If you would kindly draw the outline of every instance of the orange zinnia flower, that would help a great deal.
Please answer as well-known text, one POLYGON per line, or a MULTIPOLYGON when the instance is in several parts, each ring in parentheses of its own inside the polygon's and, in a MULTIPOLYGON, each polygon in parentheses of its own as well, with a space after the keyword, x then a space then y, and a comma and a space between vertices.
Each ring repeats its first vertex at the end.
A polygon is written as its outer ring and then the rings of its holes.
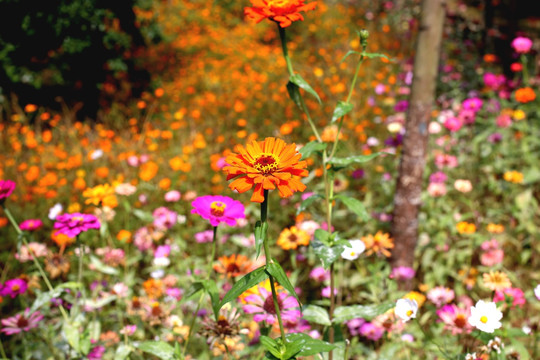
POLYGON ((523 103, 527 103, 532 101, 536 99, 536 95, 533 89, 529 87, 524 87, 526 88, 521 88, 515 91, 515 98, 517 102, 523 103))
POLYGON ((235 277, 246 274, 254 268, 252 263, 246 256, 234 254, 228 257, 223 256, 218 259, 219 263, 212 266, 214 270, 219 273, 224 274, 228 277, 235 277))
POLYGON ((262 203, 264 199, 264 190, 272 190, 277 187, 281 197, 288 197, 297 191, 303 192, 306 187, 299 179, 308 175, 306 161, 300 161, 301 155, 296 150, 296 144, 287 145, 283 140, 274 138, 267 138, 262 142, 253 141, 244 148, 241 144, 235 147, 236 152, 226 158, 227 166, 223 167, 228 179, 237 178, 228 185, 233 190, 243 193, 255 186, 251 201, 262 203))
POLYGON ((309 245, 310 239, 310 235, 306 232, 302 230, 297 228, 296 226, 293 226, 289 229, 284 229, 281 233, 277 241, 277 243, 281 248, 285 250, 296 249, 300 246, 305 246, 309 245))
POLYGON ((245 8, 244 11, 245 15, 253 19, 258 23, 267 18, 278 23, 283 28, 290 26, 293 21, 303 20, 304 19, 300 12, 313 10, 316 6, 316 1, 308 4, 304 4, 304 0, 250 0, 253 6, 245 8))
POLYGON ((387 250, 394 248, 393 238, 390 238, 389 234, 379 231, 374 235, 376 236, 370 235, 360 238, 366 246, 367 250, 366 254, 370 255, 374 253, 381 254, 387 257, 391 257, 391 253, 387 250))

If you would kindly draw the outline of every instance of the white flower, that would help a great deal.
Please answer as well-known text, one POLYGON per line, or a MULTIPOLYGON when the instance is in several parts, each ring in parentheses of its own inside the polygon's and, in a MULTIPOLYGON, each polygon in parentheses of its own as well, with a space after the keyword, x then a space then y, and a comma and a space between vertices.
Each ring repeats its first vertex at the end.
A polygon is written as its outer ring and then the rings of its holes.
POLYGON ((90 157, 92 160, 95 160, 102 157, 104 155, 104 151, 100 149, 98 149, 91 152, 90 157))
POLYGON ((349 260, 354 260, 358 258, 360 254, 361 254, 365 251, 366 247, 362 240, 354 239, 356 240, 350 240, 349 243, 349 247, 346 247, 341 254, 342 258, 349 260))
POLYGON ((415 318, 418 309, 418 305, 416 300, 408 299, 400 299, 396 301, 396 306, 394 310, 395 315, 405 322, 409 321, 411 318, 415 318))
POLYGON ((55 220, 58 215, 63 212, 63 207, 60 203, 56 203, 49 211, 48 216, 50 220, 55 220))
POLYGON ((540 284, 539 284, 535 287, 534 292, 534 293, 537 299, 540 300, 540 284))
POLYGON ((477 358, 476 353, 468 353, 467 355, 466 353, 465 360, 476 360, 477 358))
POLYGON ((153 265, 160 268, 169 266, 170 264, 170 259, 167 257, 158 257, 153 259, 153 265))
POLYGON ((503 315, 501 311, 497 309, 495 302, 484 302, 483 300, 479 300, 475 306, 471 307, 471 315, 468 320, 469 324, 484 332, 493 333, 495 329, 499 329, 502 325, 500 321, 503 315))

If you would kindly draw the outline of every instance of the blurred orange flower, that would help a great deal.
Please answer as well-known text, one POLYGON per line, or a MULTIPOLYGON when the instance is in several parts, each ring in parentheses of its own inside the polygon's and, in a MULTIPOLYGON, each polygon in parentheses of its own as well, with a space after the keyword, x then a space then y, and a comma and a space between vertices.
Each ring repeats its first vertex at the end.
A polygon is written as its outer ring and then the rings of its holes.
POLYGON ((296 191, 304 191, 306 187, 299 179, 308 175, 306 161, 300 161, 301 155, 296 150, 296 144, 287 145, 283 140, 270 137, 261 142, 253 141, 244 148, 241 144, 235 147, 236 152, 225 158, 228 165, 224 167, 228 180, 237 178, 228 185, 233 190, 243 193, 254 187, 254 192, 250 201, 262 203, 264 199, 264 190, 272 190, 277 187, 281 198, 290 197, 296 191))
POLYGON ((456 228, 459 233, 462 234, 472 234, 476 232, 476 228, 475 224, 463 221, 456 224, 456 228))
POLYGON ((157 164, 154 162, 150 161, 145 163, 140 167, 139 174, 139 178, 144 181, 149 181, 153 179, 156 175, 159 168, 157 164))
POLYGON ((86 199, 85 204, 92 204, 98 206, 106 206, 111 208, 115 208, 118 204, 117 198, 115 194, 115 188, 107 184, 99 185, 92 188, 87 188, 83 193, 83 195, 86 199))
POLYGON ((515 98, 517 102, 523 103, 527 103, 532 101, 536 99, 536 95, 533 89, 529 87, 524 87, 526 88, 521 88, 515 91, 515 98))
POLYGON ((387 257, 391 256, 389 249, 395 248, 394 247, 393 239, 386 233, 382 233, 382 231, 378 231, 375 235, 369 235, 361 238, 365 245, 367 250, 366 254, 370 255, 374 253, 381 254, 387 257))
POLYGON ((281 248, 285 250, 296 249, 300 246, 305 246, 309 245, 310 239, 310 235, 306 232, 302 230, 297 228, 296 226, 292 226, 292 227, 288 229, 284 229, 279 236, 277 243, 281 248))
POLYGON ((304 19, 300 12, 303 12, 313 10, 316 6, 316 2, 305 4, 303 0, 250 0, 253 6, 254 7, 246 7, 244 10, 245 15, 253 19, 258 23, 267 18, 278 23, 281 28, 289 27, 292 23, 292 22, 304 19))
POLYGON ((249 272, 253 269, 253 264, 246 256, 234 254, 228 257, 224 255, 218 259, 218 263, 213 265, 213 269, 217 272, 225 275, 229 278, 247 274, 249 272))

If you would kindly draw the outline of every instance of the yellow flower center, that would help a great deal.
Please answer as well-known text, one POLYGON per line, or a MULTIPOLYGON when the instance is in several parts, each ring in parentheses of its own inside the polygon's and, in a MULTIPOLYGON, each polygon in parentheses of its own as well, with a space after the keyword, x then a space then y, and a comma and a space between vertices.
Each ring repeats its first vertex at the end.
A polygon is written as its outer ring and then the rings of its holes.
POLYGON ((485 324, 486 322, 487 324, 488 318, 486 316, 482 316, 480 319, 481 322, 485 324))
POLYGON ((273 154, 264 153, 256 159, 254 165, 253 165, 256 170, 260 173, 266 175, 273 173, 278 167, 278 161, 275 155, 273 154))
POLYGON ((351 251, 350 254, 350 256, 356 256, 356 253, 353 251, 351 251))
POLYGON ((285 8, 295 4, 296 2, 297 4, 297 0, 267 0, 267 6, 271 7, 272 8, 285 8))
POLYGON ((408 310, 406 313, 407 316, 410 317, 413 315, 413 311, 412 310, 408 310))
POLYGON ((20 290, 20 286, 17 284, 11 286, 12 291, 16 291, 20 290))
POLYGON ((222 202, 218 201, 213 201, 210 206, 211 208, 210 213, 214 216, 219 217, 223 216, 226 206, 226 204, 222 202))
POLYGON ((78 223, 83 223, 84 220, 83 217, 79 216, 72 217, 72 220, 75 221, 80 222, 78 223))

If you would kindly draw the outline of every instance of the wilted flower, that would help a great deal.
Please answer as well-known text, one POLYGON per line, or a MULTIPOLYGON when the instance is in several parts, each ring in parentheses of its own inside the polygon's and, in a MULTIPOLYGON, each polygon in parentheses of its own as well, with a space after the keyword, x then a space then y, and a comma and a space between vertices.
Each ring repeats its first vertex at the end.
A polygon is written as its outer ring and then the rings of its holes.
POLYGON ((500 321, 503 315, 501 311, 498 310, 495 303, 491 302, 484 302, 483 300, 479 300, 475 306, 471 307, 471 315, 468 320, 469 324, 484 332, 493 333, 495 329, 499 329, 502 325, 500 321))
POLYGON ((15 255, 15 258, 20 262, 26 262, 32 260, 32 257, 42 257, 48 255, 48 250, 46 245, 39 243, 35 242, 31 242, 27 245, 22 245, 19 250, 15 255))

